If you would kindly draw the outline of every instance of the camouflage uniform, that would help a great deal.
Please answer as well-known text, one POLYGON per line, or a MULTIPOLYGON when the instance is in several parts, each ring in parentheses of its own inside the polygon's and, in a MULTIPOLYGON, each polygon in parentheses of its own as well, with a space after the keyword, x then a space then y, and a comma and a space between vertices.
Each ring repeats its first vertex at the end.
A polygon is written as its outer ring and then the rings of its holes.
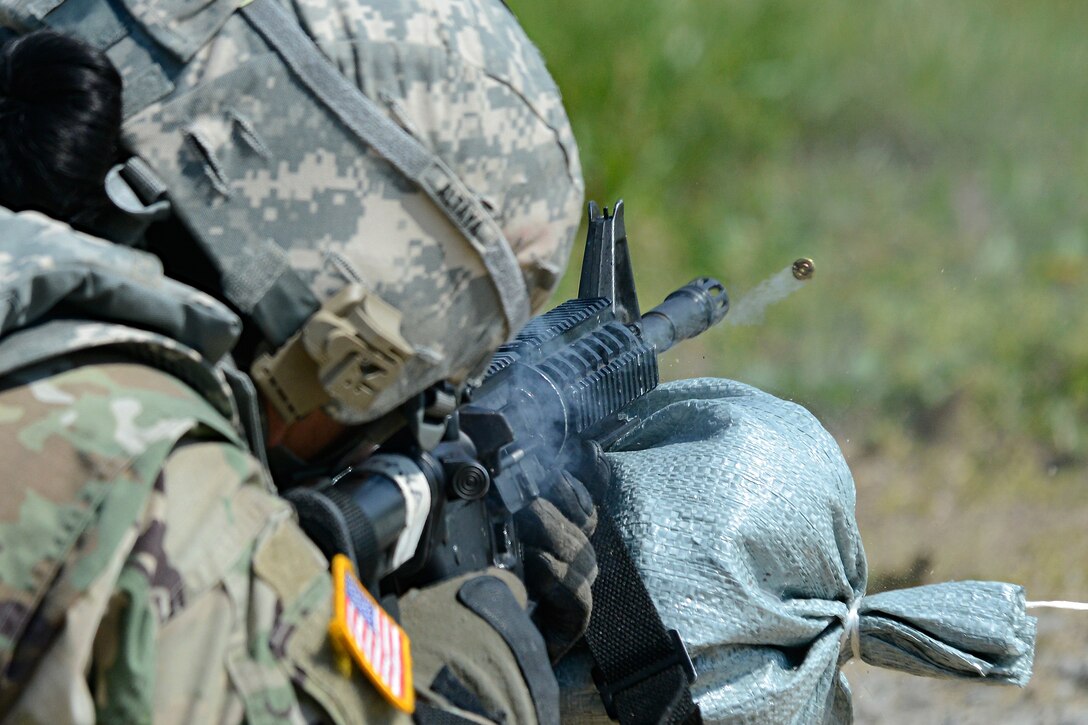
MULTIPOLYGON (((163 277, 156 258, 82 235, 35 213, 13 214, 0 208, 0 295, 6 302, 0 322, 0 460, 16 465, 7 478, 0 515, 0 712, 14 722, 239 722, 299 722, 317 719, 339 722, 397 722, 408 718, 393 710, 360 675, 347 680, 335 669, 327 640, 333 593, 325 559, 296 525, 291 508, 275 495, 264 467, 248 452, 224 369, 212 365, 239 332, 237 319, 213 299, 163 277), (115 317, 118 322, 85 321, 91 317, 115 317)), ((533 722, 533 703, 509 683, 520 676, 511 660, 504 669, 514 677, 491 676, 488 705, 520 721, 533 722)), ((472 636, 492 639, 477 651, 510 659, 500 639, 479 622, 472 636)), ((436 599, 425 592, 405 601, 406 616, 434 610, 436 599)), ((441 642, 419 641, 419 662, 432 670, 441 642)), ((423 680, 422 700, 458 712, 441 696, 428 690, 423 680)), ((525 599, 518 582, 507 580, 507 585, 525 599)))
POLYGON ((0 395, 0 458, 9 466, 0 521, 0 634, 0 709, 12 722, 150 722, 230 722, 301 721, 305 707, 323 711, 341 722, 396 719, 372 689, 335 674, 326 643, 332 591, 324 558, 295 525, 289 506, 273 494, 265 470, 247 452, 226 380, 204 355, 218 356, 237 330, 237 320, 214 300, 162 278, 154 258, 75 233, 36 214, 13 215, 0 208, 0 285, 5 301, 0 351, 4 388, 0 395), (78 319, 124 308, 123 325, 78 319))
MULTIPOLYGON (((395 720, 400 718, 362 682, 346 680, 330 666, 327 632, 331 593, 325 560, 296 527, 288 507, 273 494, 267 473, 247 451, 242 416, 251 400, 235 397, 220 361, 238 336, 238 320, 217 302, 164 278, 155 258, 80 235, 38 216, 0 212, 0 291, 7 302, 0 330, 0 460, 13 466, 0 516, 0 713, 27 722, 148 721, 300 721, 315 711, 338 722, 395 720)), ((124 76, 126 138, 167 186, 172 209, 219 269, 226 297, 279 345, 307 309, 284 279, 296 279, 319 304, 349 284, 362 285, 399 309, 413 355, 403 374, 370 411, 329 410, 345 420, 371 419, 439 379, 465 380, 532 308, 542 306, 563 268, 581 204, 582 181, 576 148, 554 84, 507 10, 493 0, 390 0, 293 3, 290 13, 341 73, 425 148, 454 170, 515 260, 513 279, 496 279, 480 241, 320 106, 229 0, 194 5, 186 0, 0 0, 0 24, 23 32, 45 25, 80 36, 105 51, 124 76), (496 325, 505 286, 520 285, 528 304, 496 325)), ((533 703, 502 684, 485 692, 484 708, 518 722, 534 722, 533 703)), ((505 647, 488 627, 462 616, 461 643, 500 653, 505 647)), ((405 602, 407 619, 434 620, 418 596, 405 602)), ((417 640, 419 660, 434 670, 442 658, 417 640)), ((498 657, 512 682, 519 676, 507 653, 498 657)), ((424 699, 454 710, 422 682, 424 699)), ((520 583, 506 582, 524 605, 520 583)))

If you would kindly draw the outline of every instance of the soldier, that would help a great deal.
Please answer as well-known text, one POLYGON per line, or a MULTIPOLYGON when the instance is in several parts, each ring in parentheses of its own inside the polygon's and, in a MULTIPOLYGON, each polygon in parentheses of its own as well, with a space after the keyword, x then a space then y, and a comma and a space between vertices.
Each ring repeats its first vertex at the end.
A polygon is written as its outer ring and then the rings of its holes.
MULTIPOLYGON (((287 12, 273 0, 212 3, 0 0, 0 24, 17 34, 0 52, 0 207, 0 381, 0 458, 6 465, 0 523, 0 714, 29 722, 393 721, 405 717, 357 672, 349 679, 337 669, 329 632, 334 584, 325 558, 299 528, 289 505, 276 495, 264 460, 267 443, 281 481, 326 463, 361 430, 384 430, 414 396, 443 380, 457 389, 546 300, 568 256, 583 191, 577 151, 557 92, 540 59, 506 8, 493 0, 298 2, 287 12), (255 370, 260 394, 241 371, 255 370)), ((412 644, 420 721, 556 721, 556 688, 541 638, 524 613, 526 587, 504 572, 492 571, 408 593, 398 604, 412 644)), ((559 623, 547 649, 558 655, 584 626, 594 565, 586 562, 593 507, 535 504, 544 540, 529 588, 559 623)))

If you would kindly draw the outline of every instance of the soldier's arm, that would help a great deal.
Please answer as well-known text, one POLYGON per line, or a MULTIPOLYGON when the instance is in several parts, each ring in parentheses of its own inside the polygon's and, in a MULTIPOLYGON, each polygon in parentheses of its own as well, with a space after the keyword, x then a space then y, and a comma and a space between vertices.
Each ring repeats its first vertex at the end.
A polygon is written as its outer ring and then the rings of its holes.
POLYGON ((0 391, 0 455, 18 474, 5 477, 0 516, 0 596, 6 636, 0 643, 5 675, 0 687, 0 713, 53 723, 102 721, 229 722, 271 713, 284 722, 300 714, 300 700, 342 723, 397 719, 369 688, 353 686, 333 669, 325 643, 332 592, 324 560, 296 526, 289 506, 271 492, 263 469, 238 443, 217 433, 212 411, 196 394, 166 374, 137 364, 87 365, 0 391))
MULTIPOLYGON (((265 469, 238 442, 223 435, 223 422, 195 393, 165 373, 140 365, 118 363, 80 367, 26 380, 0 391, 0 459, 14 463, 18 474, 4 479, 0 510, 0 604, 5 628, 0 645, 5 677, 0 684, 0 716, 54 724, 98 721, 225 722, 260 719, 288 722, 298 717, 343 723, 405 721, 358 672, 348 679, 334 666, 328 635, 333 590, 326 560, 300 530, 289 506, 272 491, 265 469)), ((417 680, 422 707, 453 711, 471 722, 498 715, 519 723, 538 720, 535 700, 554 702, 555 692, 533 693, 520 667, 525 658, 489 622, 462 604, 459 587, 412 593, 404 607, 406 627, 418 644, 417 680), (446 688, 451 675, 474 694, 480 706, 460 707, 446 688), (456 608, 464 626, 434 628, 456 608)), ((521 595, 506 597, 517 606, 525 606, 518 583, 499 583, 521 595)))

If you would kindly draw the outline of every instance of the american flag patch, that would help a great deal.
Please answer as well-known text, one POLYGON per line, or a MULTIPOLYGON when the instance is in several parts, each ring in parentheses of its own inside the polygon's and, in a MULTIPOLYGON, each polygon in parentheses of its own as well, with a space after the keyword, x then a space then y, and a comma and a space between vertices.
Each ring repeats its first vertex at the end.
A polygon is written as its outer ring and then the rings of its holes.
POLYGON ((414 690, 412 682, 410 643, 407 635, 373 598, 359 582, 349 559, 339 554, 333 557, 332 566, 334 581, 334 615, 329 628, 332 640, 342 671, 350 675, 352 659, 362 669, 387 699, 404 712, 414 712, 414 690))

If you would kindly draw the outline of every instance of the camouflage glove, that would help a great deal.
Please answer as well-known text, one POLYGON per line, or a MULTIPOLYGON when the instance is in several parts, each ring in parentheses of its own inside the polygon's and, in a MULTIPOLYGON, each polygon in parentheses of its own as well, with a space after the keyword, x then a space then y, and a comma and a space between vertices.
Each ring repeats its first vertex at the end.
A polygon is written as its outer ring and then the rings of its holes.
POLYGON ((537 499, 516 515, 516 522, 524 550, 525 578, 530 597, 537 603, 532 618, 543 633, 552 662, 557 662, 584 633, 589 622, 592 605, 591 587, 598 573, 595 554, 589 539, 596 527, 597 516, 592 499, 582 482, 572 474, 563 471, 545 496, 537 499))
POLYGON ((420 590, 412 590, 398 601, 401 623, 411 639, 413 672, 419 697, 417 704, 417 723, 450 722, 450 714, 472 722, 486 721, 551 725, 559 722, 558 686, 547 657, 544 641, 525 612, 527 598, 523 584, 509 571, 495 569, 463 576, 420 590))

